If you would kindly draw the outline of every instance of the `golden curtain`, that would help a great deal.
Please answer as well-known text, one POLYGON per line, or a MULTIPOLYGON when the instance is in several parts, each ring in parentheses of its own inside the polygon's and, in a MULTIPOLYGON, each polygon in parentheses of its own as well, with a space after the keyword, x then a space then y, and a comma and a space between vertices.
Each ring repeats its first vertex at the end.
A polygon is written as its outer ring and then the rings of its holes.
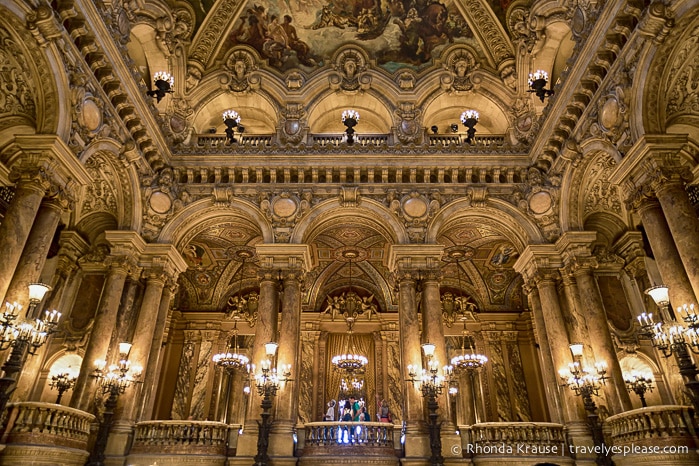
MULTIPOLYGON (((374 398, 376 393, 375 382, 376 378, 375 371, 376 360, 375 359, 375 353, 374 340, 372 334, 351 334, 343 333, 341 334, 329 334, 326 347, 326 355, 325 406, 332 399, 339 401, 340 382, 344 375, 335 369, 332 363, 332 359, 335 355, 342 354, 357 354, 364 355, 368 360, 365 373, 363 376, 364 384, 364 393, 366 394, 367 412, 371 415, 373 420, 376 411, 374 398)), ((338 415, 336 411, 336 421, 338 415)))

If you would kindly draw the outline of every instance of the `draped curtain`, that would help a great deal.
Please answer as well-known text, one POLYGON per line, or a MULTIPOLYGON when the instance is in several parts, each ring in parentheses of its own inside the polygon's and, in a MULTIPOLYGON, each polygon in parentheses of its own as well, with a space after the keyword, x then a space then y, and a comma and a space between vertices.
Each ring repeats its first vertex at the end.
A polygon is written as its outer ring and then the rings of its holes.
MULTIPOLYGON (((336 370, 332 364, 332 359, 335 355, 342 354, 357 354, 364 355, 368 360, 365 373, 363 376, 364 384, 364 392, 367 398, 367 411, 373 418, 376 411, 374 399, 376 391, 375 384, 375 353, 374 340, 372 334, 351 334, 343 333, 341 334, 329 334, 327 342, 326 351, 327 356, 326 361, 325 401, 326 405, 332 399, 339 401, 340 382, 344 374, 336 370)), ((338 416, 336 411, 336 421, 338 416)))

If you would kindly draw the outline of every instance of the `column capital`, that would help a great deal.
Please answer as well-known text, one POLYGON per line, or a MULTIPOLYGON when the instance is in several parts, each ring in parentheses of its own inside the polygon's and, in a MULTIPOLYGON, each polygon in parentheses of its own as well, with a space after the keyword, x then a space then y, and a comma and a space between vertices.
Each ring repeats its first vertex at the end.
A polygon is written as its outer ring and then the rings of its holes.
POLYGON ((394 244, 389 246, 389 251, 384 263, 392 273, 396 273, 421 270, 425 271, 432 270, 438 270, 442 267, 441 259, 444 252, 444 246, 435 244, 394 244))
POLYGON ((162 274, 167 278, 171 278, 176 280, 180 273, 186 272, 187 264, 183 257, 172 244, 151 243, 146 245, 144 250, 140 257, 139 264, 146 273, 154 272, 159 275, 162 274))
POLYGON ((41 167, 49 176, 50 180, 63 190, 67 189, 71 191, 75 188, 90 185, 91 178, 86 169, 77 157, 62 139, 55 135, 36 134, 34 135, 18 135, 13 142, 3 151, 2 158, 7 166, 12 166, 14 171, 15 166, 30 165, 41 167))
POLYGON ((617 165, 609 177, 610 182, 619 185, 630 182, 637 185, 643 183, 649 178, 656 176, 654 166, 664 167, 680 166, 695 167, 699 161, 699 151, 697 145, 689 139, 687 135, 679 134, 647 134, 640 137, 617 165))
POLYGON ((557 275, 557 270, 563 266, 563 262, 560 253, 553 244, 533 244, 527 246, 513 265, 514 270, 522 275, 526 282, 532 280, 537 281, 544 277, 548 277, 553 274, 557 275))
POLYGON ((561 255, 564 264, 578 257, 589 257, 592 253, 592 248, 597 238, 597 232, 579 231, 567 231, 556 241, 555 246, 561 255))
POLYGON ((307 272, 313 269, 317 265, 313 256, 309 245, 305 244, 281 243, 274 243, 272 244, 259 244, 255 246, 261 268, 265 268, 281 270, 292 270, 297 269, 307 272))

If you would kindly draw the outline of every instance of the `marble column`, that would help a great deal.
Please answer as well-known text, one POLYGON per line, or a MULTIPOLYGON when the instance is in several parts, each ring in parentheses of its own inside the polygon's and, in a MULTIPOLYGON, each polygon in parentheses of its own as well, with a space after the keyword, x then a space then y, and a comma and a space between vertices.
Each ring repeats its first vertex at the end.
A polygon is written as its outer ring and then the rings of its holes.
POLYGON ((586 264, 576 267, 573 273, 578 284, 582 308, 586 310, 585 315, 587 325, 589 332, 589 341, 597 360, 606 361, 611 382, 605 385, 605 392, 612 414, 618 414, 633 409, 613 343, 606 315, 601 298, 590 264, 591 257, 586 264))
MULTIPOLYGON (((408 365, 412 366, 418 375, 422 372, 422 353, 420 339, 416 336, 420 335, 420 327, 418 318, 416 296, 417 286, 417 272, 404 272, 398 277, 399 285, 399 312, 400 316, 399 325, 401 352, 401 371, 407 371, 408 365)), ((423 401, 419 391, 411 382, 405 381, 406 389, 404 419, 413 426, 424 423, 423 401)))
MULTIPOLYGON (((544 326, 546 330, 546 337, 549 340, 551 352, 551 359, 555 368, 564 369, 572 362, 572 357, 570 353, 570 343, 564 322, 553 273, 537 276, 536 286, 539 291, 539 297, 541 301, 541 309, 543 316, 544 326)), ((565 421, 577 419, 578 415, 572 395, 568 394, 563 412, 565 421)), ((556 278, 559 275, 555 273, 556 278)))
MULTIPOLYGON (((301 279, 304 272, 299 271, 284 271, 282 275, 283 280, 282 307, 277 365, 278 370, 286 366, 291 366, 292 373, 298 374, 299 370, 301 310, 301 279)), ((278 395, 279 406, 276 422, 296 422, 297 414, 297 405, 295 401, 298 397, 298 390, 289 386, 298 387, 298 383, 288 384, 278 395)))
POLYGON ((698 304, 697 299, 699 295, 699 219, 695 210, 690 201, 684 186, 685 181, 692 176, 683 177, 679 170, 673 171, 667 170, 662 177, 653 184, 654 189, 663 211, 680 257, 694 293, 694 297, 691 301, 671 302, 675 309, 684 304, 698 304))
POLYGON ((277 456, 293 456, 293 429, 296 424, 298 416, 299 391, 300 383, 298 377, 300 373, 301 331, 301 281, 303 274, 302 269, 292 270, 282 271, 283 287, 279 343, 276 366, 279 373, 283 372, 283 368, 291 366, 291 381, 281 383, 277 395, 275 416, 270 443, 270 455, 277 456))
MULTIPOLYGON (((260 283, 260 289, 258 305, 258 313, 250 360, 252 364, 259 365, 260 361, 267 358, 264 345, 271 341, 277 341, 278 312, 279 306, 278 279, 278 269, 264 268, 258 271, 258 279, 260 283)), ((244 434, 239 438, 237 456, 252 456, 256 455, 258 426, 257 421, 261 419, 262 410, 260 406, 262 399, 253 383, 250 391, 244 425, 244 434)))
POLYGON ((10 174, 11 180, 16 183, 14 196, 0 225, 0 256, 4 259, 0 260, 0 298, 4 301, 17 267, 19 263, 37 213, 41 205, 43 197, 50 185, 45 172, 37 166, 36 167, 14 168, 10 174))
MULTIPOLYGON (((450 364, 447 353, 443 324, 440 294, 440 273, 437 271, 421 271, 422 299, 423 342, 429 342, 435 345, 434 359, 439 362, 440 372, 442 367, 450 364)), ((448 396, 445 394, 437 399, 439 407, 440 421, 444 423, 443 428, 449 431, 454 431, 455 426, 453 425, 448 396)))
POLYGON ((544 390, 546 395, 547 405, 551 422, 558 423, 563 423, 563 410, 559 387, 560 383, 552 358, 552 353, 549 342, 545 332, 545 325, 542 307, 538 290, 534 282, 530 282, 525 287, 525 293, 527 294, 533 320, 533 328, 538 348, 539 359, 542 373, 544 390))
MULTIPOLYGON (((62 213, 68 206, 68 202, 65 196, 58 195, 51 197, 45 197, 40 206, 24 247, 21 257, 6 293, 6 298, 8 302, 28 303, 28 285, 39 280, 54 236, 62 213)), ((41 317, 42 309, 36 308, 37 315, 27 317, 41 317)))
POLYGON ((176 285, 175 279, 171 277, 162 292, 151 342, 147 365, 145 366, 143 378, 143 400, 139 411, 136 417, 136 421, 148 420, 152 419, 154 406, 155 396, 159 380, 160 368, 160 357, 166 326, 167 318, 176 285))
POLYGON ((657 199, 648 194, 647 189, 639 189, 632 195, 627 203, 639 213, 644 229, 664 285, 668 287, 671 305, 678 306, 686 302, 696 302, 695 294, 677 249, 671 232, 660 204, 657 199))
POLYGON ((73 389, 73 393, 70 406, 88 412, 91 403, 95 384, 92 375, 95 368, 94 361, 101 359, 106 359, 112 334, 115 328, 121 297, 127 277, 134 265, 132 258, 121 256, 112 257, 108 258, 109 267, 101 299, 96 312, 89 340, 84 353, 79 376, 73 389))
POLYGON ((48 134, 16 134, 11 142, 2 149, 2 157, 6 167, 11 167, 9 178, 15 185, 15 195, 10 204, 0 227, 0 285, 0 304, 4 300, 25 245, 31 227, 42 200, 45 194, 65 196, 70 198, 75 191, 91 182, 90 175, 80 161, 59 136, 48 134))
MULTIPOLYGON (((148 367, 148 363, 163 292, 167 279, 167 274, 160 268, 152 268, 143 272, 146 278, 146 285, 133 336, 131 351, 129 357, 133 367, 138 366, 144 369, 148 367)), ((129 422, 134 422, 139 403, 142 384, 135 384, 132 388, 122 395, 123 410, 119 418, 129 422)))
MULTIPOLYGON (((51 243, 60 219, 61 214, 67 205, 65 196, 55 196, 50 198, 44 198, 26 242, 23 252, 5 297, 8 302, 17 302, 21 304, 28 304, 29 300, 28 285, 39 281, 51 243)), ((27 395, 38 378, 48 343, 39 349, 34 356, 25 360, 13 396, 14 400, 26 400, 27 395)), ((23 316, 28 319, 41 318, 45 310, 39 303, 32 316, 23 316)))

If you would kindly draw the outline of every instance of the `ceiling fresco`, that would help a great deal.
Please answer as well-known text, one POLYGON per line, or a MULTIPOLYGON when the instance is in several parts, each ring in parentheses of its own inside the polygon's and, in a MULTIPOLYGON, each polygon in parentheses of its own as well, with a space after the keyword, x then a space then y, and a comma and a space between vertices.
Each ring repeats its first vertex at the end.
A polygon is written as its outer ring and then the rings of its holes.
MULTIPOLYGON (((227 38, 227 46, 221 49, 219 60, 223 58, 233 46, 250 45, 275 68, 282 71, 298 67, 308 71, 327 64, 341 46, 352 43, 361 46, 381 66, 389 72, 406 67, 417 69, 429 64, 449 45, 456 43, 467 44, 478 51, 479 47, 468 24, 453 3, 445 3, 408 0, 338 0, 331 2, 320 0, 308 0, 296 2, 262 2, 251 0, 242 9, 231 32, 227 38)), ((499 2, 494 10, 501 10, 499 2)))

